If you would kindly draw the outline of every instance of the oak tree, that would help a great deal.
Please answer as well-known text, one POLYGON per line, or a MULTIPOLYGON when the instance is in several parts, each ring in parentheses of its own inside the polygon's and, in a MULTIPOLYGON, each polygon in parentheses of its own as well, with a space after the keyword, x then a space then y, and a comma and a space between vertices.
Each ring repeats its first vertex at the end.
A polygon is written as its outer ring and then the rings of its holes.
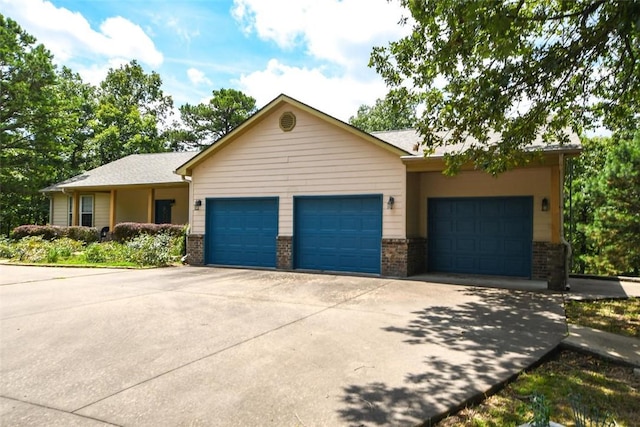
POLYGON ((447 144, 466 143, 448 160, 448 172, 455 172, 465 161, 473 161, 478 168, 498 173, 524 162, 523 148, 541 134, 545 142, 562 144, 568 142, 568 128, 578 132, 601 123, 613 130, 636 128, 639 117, 640 91, 640 0, 399 0, 411 14, 402 21, 412 29, 409 35, 386 46, 374 48, 370 62, 391 87, 403 87, 425 96, 424 111, 417 124, 427 150, 447 144), (496 144, 489 143, 491 130, 499 132, 502 136, 496 144))

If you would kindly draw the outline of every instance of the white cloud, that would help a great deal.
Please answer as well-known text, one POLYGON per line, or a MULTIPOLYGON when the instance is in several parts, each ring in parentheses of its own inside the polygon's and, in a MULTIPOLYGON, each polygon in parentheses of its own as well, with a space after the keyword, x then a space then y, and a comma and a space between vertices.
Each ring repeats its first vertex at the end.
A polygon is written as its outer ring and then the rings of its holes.
POLYGON ((80 64, 74 64, 73 71, 79 73, 84 82, 97 86, 104 80, 108 73, 109 69, 116 69, 128 63, 130 60, 123 58, 112 58, 103 63, 92 63, 91 65, 87 66, 80 64))
POLYGON ((73 12, 65 8, 54 6, 51 2, 43 0, 0 0, 3 7, 3 13, 15 20, 29 33, 33 35, 49 49, 54 55, 56 62, 63 62, 86 56, 93 57, 105 57, 107 61, 116 58, 137 59, 141 62, 156 67, 163 63, 163 56, 141 27, 120 16, 110 17, 102 22, 98 31, 94 30, 86 19, 79 13, 73 12))
POLYGON ((233 16, 242 26, 246 33, 256 33, 261 39, 275 42, 280 48, 289 49, 302 44, 306 46, 307 53, 315 58, 339 64, 348 68, 364 67, 368 62, 371 48, 376 45, 386 45, 389 41, 396 40, 409 33, 410 25, 401 26, 397 23, 404 16, 410 14, 397 3, 384 0, 269 0, 234 0, 233 16))
POLYGON ((187 75, 189 79, 194 85, 198 85, 202 84, 211 85, 212 83, 205 75, 203 72, 195 68, 189 68, 187 71, 187 75))
POLYGON ((280 93, 284 93, 345 121, 357 112, 358 107, 363 104, 372 105, 377 98, 382 98, 388 90, 384 83, 372 70, 367 68, 371 51, 374 46, 385 46, 391 41, 397 40, 410 32, 411 25, 399 26, 399 19, 410 14, 397 3, 384 0, 282 0, 234 0, 232 14, 247 35, 255 34, 262 40, 273 42, 282 49, 292 51, 303 48, 314 61, 326 65, 313 68, 290 66, 277 59, 272 59, 265 69, 242 75, 237 83, 241 90, 257 99, 259 105, 263 105, 280 93))
POLYGON ((387 89, 382 81, 376 78, 365 79, 346 76, 328 77, 322 73, 322 70, 287 66, 272 58, 265 69, 241 76, 237 83, 242 91, 255 98, 259 106, 263 106, 281 93, 288 95, 341 120, 347 121, 351 115, 355 115, 359 106, 363 104, 372 104, 376 98, 384 97, 387 89))

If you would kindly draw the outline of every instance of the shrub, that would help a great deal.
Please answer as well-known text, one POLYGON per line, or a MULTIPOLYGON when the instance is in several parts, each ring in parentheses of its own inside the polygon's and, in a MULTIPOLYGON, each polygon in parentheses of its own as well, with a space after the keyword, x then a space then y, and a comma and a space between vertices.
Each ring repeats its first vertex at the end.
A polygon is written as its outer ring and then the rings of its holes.
POLYGON ((131 249, 131 261, 142 266, 165 266, 170 264, 172 260, 172 246, 174 239, 171 235, 162 233, 155 236, 143 234, 130 241, 125 245, 131 249))
POLYGON ((27 262, 38 263, 44 262, 48 257, 48 253, 50 248, 49 243, 40 236, 30 236, 20 239, 15 245, 15 249, 16 251, 15 256, 18 260, 27 262))
POLYGON ((186 227, 182 225, 167 224, 137 223, 127 222, 117 224, 112 231, 112 237, 115 241, 123 243, 134 239, 142 235, 148 235, 152 236, 162 234, 173 236, 183 236, 185 233, 186 227))
POLYGON ((83 242, 73 239, 69 237, 65 237, 52 241, 51 244, 55 249, 61 258, 67 258, 71 257, 75 253, 80 252, 84 246, 83 242))
POLYGON ((65 235, 71 239, 86 243, 87 244, 94 242, 98 242, 100 239, 100 232, 97 228, 93 227, 71 226, 66 228, 67 234, 65 235))
POLYGON ((100 234, 96 227, 83 227, 77 226, 65 227, 50 225, 22 225, 14 229, 11 234, 11 238, 14 240, 19 240, 25 237, 34 236, 40 236, 46 240, 52 240, 66 237, 83 242, 88 243, 99 241, 100 234))
POLYGON ((107 257, 104 249, 101 244, 97 243, 92 243, 87 246, 84 251, 84 256, 86 261, 90 263, 103 263, 107 261, 107 257))
POLYGON ((0 258, 8 259, 14 257, 16 253, 14 246, 14 244, 7 238, 3 236, 0 236, 0 258))
POLYGON ((63 236, 66 234, 64 227, 49 225, 22 225, 22 226, 15 227, 11 233, 11 238, 15 240, 19 240, 26 237, 35 236, 40 236, 46 240, 52 240, 63 236))

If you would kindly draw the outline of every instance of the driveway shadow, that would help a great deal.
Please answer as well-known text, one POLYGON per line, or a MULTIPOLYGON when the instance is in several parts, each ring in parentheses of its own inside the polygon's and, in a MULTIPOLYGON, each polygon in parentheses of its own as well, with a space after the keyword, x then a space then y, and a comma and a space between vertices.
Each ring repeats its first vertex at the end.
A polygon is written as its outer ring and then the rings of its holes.
POLYGON ((537 361, 556 347, 566 334, 562 297, 558 295, 480 288, 464 288, 459 291, 462 302, 456 304, 430 306, 412 313, 414 317, 406 324, 385 326, 383 330, 393 334, 400 334, 406 337, 402 342, 407 346, 398 351, 418 351, 424 353, 422 366, 408 366, 400 387, 377 382, 361 385, 352 384, 343 388, 343 400, 345 407, 339 410, 340 417, 351 425, 414 425, 439 416, 501 383, 537 361))

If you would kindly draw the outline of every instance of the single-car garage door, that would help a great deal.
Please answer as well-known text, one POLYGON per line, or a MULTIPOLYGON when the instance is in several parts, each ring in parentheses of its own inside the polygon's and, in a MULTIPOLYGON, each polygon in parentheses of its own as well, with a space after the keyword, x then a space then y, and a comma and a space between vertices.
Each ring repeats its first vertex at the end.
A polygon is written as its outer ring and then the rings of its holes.
POLYGON ((382 225, 382 195, 331 196, 296 197, 294 201, 294 264, 296 268, 303 269, 371 273, 380 273, 382 225))
POLYGON ((430 271, 441 272, 481 274, 527 277, 531 276, 533 213, 533 197, 488 197, 484 198, 428 198, 428 267, 430 271))
POLYGON ((278 232, 278 198, 227 198, 215 199, 206 199, 206 238, 205 255, 207 264, 258 267, 276 267, 276 240, 278 232))

